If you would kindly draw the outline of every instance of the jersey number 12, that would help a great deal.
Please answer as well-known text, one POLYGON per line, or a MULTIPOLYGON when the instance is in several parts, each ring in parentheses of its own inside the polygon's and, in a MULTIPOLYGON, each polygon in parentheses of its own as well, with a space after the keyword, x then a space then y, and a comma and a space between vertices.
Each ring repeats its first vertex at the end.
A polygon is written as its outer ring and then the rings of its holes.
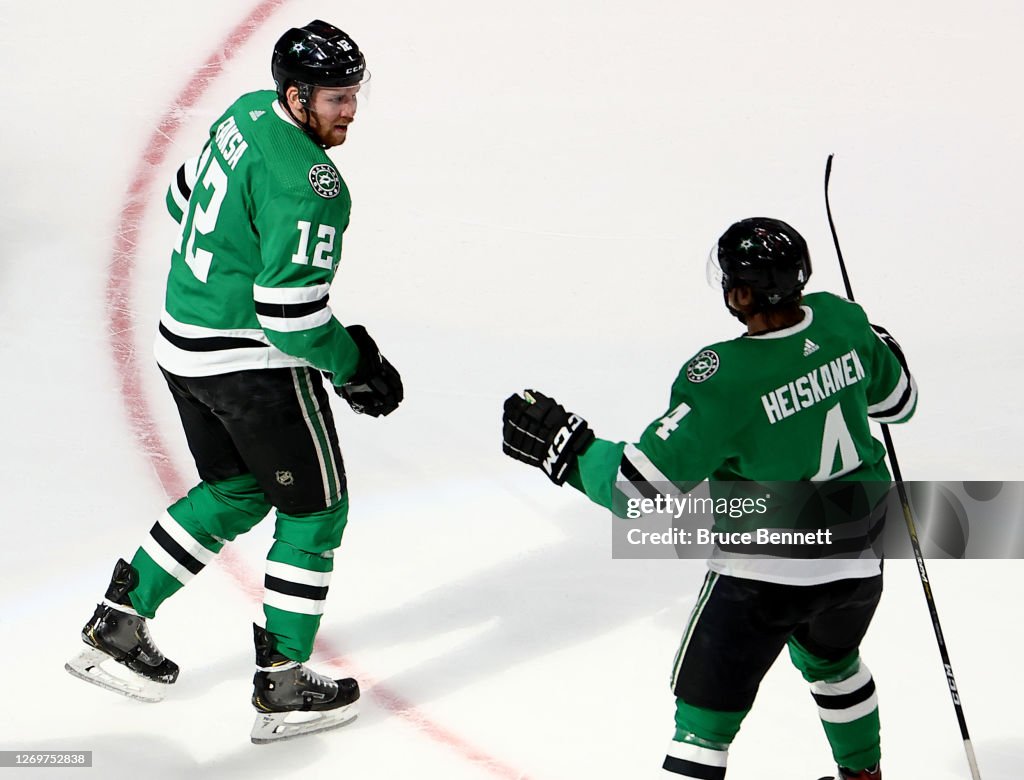
POLYGON ((215 229, 220 209, 225 197, 228 184, 227 177, 217 160, 211 154, 211 150, 208 146, 199 162, 199 170, 203 169, 204 164, 209 163, 201 180, 201 185, 210 195, 205 206, 201 205, 198 191, 193 193, 189 200, 191 216, 187 213, 183 217, 175 251, 180 253, 186 228, 191 221, 191 229, 183 258, 195 277, 201 282, 206 283, 214 254, 196 246, 197 237, 211 233, 215 229))

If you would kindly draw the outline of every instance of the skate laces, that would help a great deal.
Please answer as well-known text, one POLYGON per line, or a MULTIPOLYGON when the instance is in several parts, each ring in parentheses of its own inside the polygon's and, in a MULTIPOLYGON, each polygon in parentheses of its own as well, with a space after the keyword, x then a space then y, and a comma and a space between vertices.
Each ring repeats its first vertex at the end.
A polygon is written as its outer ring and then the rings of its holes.
POLYGON ((336 686, 336 682, 332 679, 314 672, 303 664, 295 661, 289 661, 268 667, 257 666, 257 671, 273 674, 280 673, 293 670, 297 670, 301 679, 318 687, 331 688, 336 686))
POLYGON ((147 624, 145 619, 141 617, 138 630, 136 632, 137 639, 144 647, 145 654, 155 663, 152 665, 158 665, 165 660, 163 654, 157 647, 153 641, 149 633, 147 624))
POLYGON ((268 667, 257 666, 257 671, 272 674, 276 674, 294 670, 298 671, 300 679, 316 687, 331 689, 338 687, 336 682, 330 678, 313 671, 301 663, 294 661, 288 661, 268 667))
POLYGON ((309 669, 304 665, 300 665, 300 674, 303 679, 317 686, 330 689, 337 686, 334 680, 319 674, 309 669))

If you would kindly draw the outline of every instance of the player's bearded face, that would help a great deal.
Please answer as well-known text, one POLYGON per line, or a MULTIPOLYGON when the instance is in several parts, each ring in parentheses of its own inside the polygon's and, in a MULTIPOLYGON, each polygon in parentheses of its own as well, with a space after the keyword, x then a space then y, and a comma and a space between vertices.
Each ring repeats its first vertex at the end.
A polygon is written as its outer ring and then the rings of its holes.
POLYGON ((342 144, 346 140, 348 126, 354 119, 357 107, 359 86, 352 87, 323 87, 314 89, 308 109, 310 127, 326 146, 333 147, 342 144))

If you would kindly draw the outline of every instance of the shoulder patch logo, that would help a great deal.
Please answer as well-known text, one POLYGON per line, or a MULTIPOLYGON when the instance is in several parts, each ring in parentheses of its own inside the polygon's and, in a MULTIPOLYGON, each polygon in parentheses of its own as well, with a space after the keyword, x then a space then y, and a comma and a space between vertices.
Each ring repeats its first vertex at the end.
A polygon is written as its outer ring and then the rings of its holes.
POLYGON ((312 187, 317 194, 326 199, 331 199, 335 197, 340 193, 341 185, 341 180, 340 176, 334 167, 328 164, 319 164, 312 167, 309 172, 309 180, 312 187))
POLYGON ((718 355, 712 350, 704 350, 691 360, 686 367, 686 375, 689 380, 694 383, 701 383, 705 381, 715 374, 719 368, 720 362, 718 355))

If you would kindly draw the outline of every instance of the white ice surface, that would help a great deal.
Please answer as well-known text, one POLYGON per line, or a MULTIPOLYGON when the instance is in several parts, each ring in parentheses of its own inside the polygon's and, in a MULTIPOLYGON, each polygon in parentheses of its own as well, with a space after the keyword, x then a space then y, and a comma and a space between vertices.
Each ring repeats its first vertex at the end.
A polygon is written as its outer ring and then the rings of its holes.
MULTIPOLYGON (((606 513, 500 454, 500 401, 526 385, 545 390, 588 418, 600 436, 628 440, 665 409, 669 384, 687 355, 737 329, 703 279, 703 261, 716 236, 734 219, 759 214, 783 217, 806 234, 815 260, 811 289, 842 289, 820 194, 824 159, 834 151, 833 206, 857 297, 902 340, 922 389, 917 418, 894 435, 907 479, 1020 479, 1021 183, 1024 179, 1024 103, 1019 96, 1024 6, 1017 2, 784 3, 600 2, 282 2, 219 73, 183 120, 139 218, 132 295, 135 347, 153 420, 185 482, 195 475, 168 396, 150 357, 172 227, 162 210, 163 183, 230 99, 269 84, 269 52, 279 32, 319 16, 347 29, 368 53, 374 91, 335 158, 353 193, 354 211, 332 304, 344 321, 365 322, 406 380, 407 402, 395 416, 375 422, 336 408, 352 493, 351 521, 337 561, 317 666, 359 675, 365 688, 363 716, 342 731, 266 748, 248 744, 252 622, 269 526, 232 545, 238 567, 211 566, 152 622, 155 638, 184 671, 167 702, 145 706, 81 684, 61 670, 117 556, 129 557, 168 500, 128 421, 110 348, 105 290, 124 195, 161 115, 255 2, 91 3, 2 1, 0 61, 7 119, 0 123, 0 309, 2 522, 0 624, 4 701, 0 749, 92 749, 94 769, 45 770, 45 777, 150 778, 639 778, 655 776, 672 730, 673 701, 665 679, 703 572, 699 562, 612 561, 606 513)), ((1021 562, 932 562, 934 590, 985 779, 1021 778, 1021 562)), ((887 567, 887 593, 862 651, 880 687, 887 778, 950 780, 969 776, 914 565, 896 560, 887 567)), ((806 687, 784 657, 771 671, 730 755, 730 778, 813 780, 831 767, 806 687)))

